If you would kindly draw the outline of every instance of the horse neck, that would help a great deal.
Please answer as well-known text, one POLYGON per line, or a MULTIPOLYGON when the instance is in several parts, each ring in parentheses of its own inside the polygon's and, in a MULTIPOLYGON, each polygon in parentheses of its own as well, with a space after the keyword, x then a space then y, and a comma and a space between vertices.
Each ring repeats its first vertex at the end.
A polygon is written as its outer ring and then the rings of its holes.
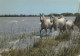
POLYGON ((43 14, 43 18, 44 22, 46 22, 46 18, 43 14))
POLYGON ((54 20, 57 21, 58 21, 58 18, 55 17, 54 20))

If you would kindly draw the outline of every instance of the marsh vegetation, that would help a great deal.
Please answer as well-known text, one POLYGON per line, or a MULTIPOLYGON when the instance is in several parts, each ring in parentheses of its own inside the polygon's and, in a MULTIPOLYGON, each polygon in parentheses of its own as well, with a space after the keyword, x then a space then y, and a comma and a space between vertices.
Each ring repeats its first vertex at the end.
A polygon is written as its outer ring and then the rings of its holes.
POLYGON ((3 56, 37 56, 35 55, 40 56, 75 56, 80 53, 80 47, 79 49, 80 45, 80 40, 79 42, 80 38, 80 35, 78 35, 78 37, 74 40, 76 41, 72 40, 75 38, 71 35, 73 34, 67 33, 66 34, 64 33, 62 34, 61 34, 52 38, 48 37, 38 38, 38 42, 34 41, 33 46, 30 46, 32 45, 25 47, 27 48, 16 49, 12 49, 12 48, 8 51, 4 51, 0 54, 3 56))
MULTIPOLYGON (((40 33, 37 31, 34 31, 28 34, 29 33, 24 30, 23 30, 23 34, 22 32, 20 33, 15 33, 15 30, 14 32, 15 28, 14 30, 12 29, 11 33, 13 34, 7 33, 2 34, 4 35, 4 38, 0 36, 0 55, 5 56, 75 56, 80 54, 80 36, 79 32, 75 33, 77 32, 70 33, 72 32, 66 32, 58 34, 60 35, 50 36, 43 36, 43 38, 40 38, 40 36, 35 36, 40 33)), ((32 31, 33 30, 35 29, 33 29, 31 30, 30 28, 28 29, 32 31)), ((24 29, 26 27, 21 28, 24 29)), ((33 27, 32 24, 31 26, 33 27)), ((35 27, 36 27, 37 26, 33 26, 35 27)), ((26 22, 25 20, 24 22, 26 22)), ((36 29, 36 30, 38 29, 34 28, 36 29)))

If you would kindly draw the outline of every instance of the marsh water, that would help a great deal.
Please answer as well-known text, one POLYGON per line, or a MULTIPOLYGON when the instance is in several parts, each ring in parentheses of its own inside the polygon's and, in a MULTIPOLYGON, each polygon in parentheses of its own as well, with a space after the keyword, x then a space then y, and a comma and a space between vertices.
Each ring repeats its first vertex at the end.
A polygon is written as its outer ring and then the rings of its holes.
MULTIPOLYGON (((32 45, 34 41, 34 38, 30 38, 29 36, 29 39, 27 34, 26 33, 25 38, 22 39, 21 40, 19 35, 25 33, 26 31, 29 35, 29 33, 34 32, 39 32, 40 28, 40 18, 38 17, 0 17, 0 39, 3 38, 5 42, 3 42, 4 46, 4 48, 10 47, 11 45, 15 48, 24 48, 28 45, 32 45), (17 33, 18 35, 16 35, 17 33)), ((75 15, 74 17, 72 16, 67 17, 69 16, 65 17, 67 20, 71 20, 74 21, 75 19, 75 15)), ((2 42, 0 40, 0 46, 2 42)), ((47 18, 49 18, 48 16, 47 18)), ((54 31, 53 30, 53 32, 54 32, 54 31)))
MULTIPOLYGON (((38 17, 0 17, 0 32, 11 32, 9 33, 14 32, 14 33, 19 32, 28 32, 29 33, 34 31, 36 31, 34 32, 39 31, 40 27, 40 18, 38 17)), ((64 17, 68 20, 70 20, 74 21, 75 20, 75 16, 73 17, 74 16, 70 16, 68 17, 64 17)), ((47 18, 49 18, 48 16, 47 18)))

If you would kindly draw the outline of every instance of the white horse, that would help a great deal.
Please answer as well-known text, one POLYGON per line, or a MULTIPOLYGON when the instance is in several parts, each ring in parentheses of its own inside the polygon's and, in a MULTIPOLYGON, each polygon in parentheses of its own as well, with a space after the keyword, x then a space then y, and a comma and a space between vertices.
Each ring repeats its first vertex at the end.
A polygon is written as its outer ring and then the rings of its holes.
POLYGON ((66 30, 69 31, 73 30, 74 23, 71 21, 67 20, 65 26, 66 30))
POLYGON ((73 21, 71 21, 67 20, 65 26, 65 27, 67 31, 76 30, 74 31, 79 31, 79 30, 78 26, 75 25, 73 21))
POLYGON ((62 32, 65 30, 66 19, 64 19, 64 18, 61 14, 61 17, 59 19, 52 15, 51 17, 53 21, 53 26, 55 31, 56 30, 59 28, 61 33, 62 32))
POLYGON ((53 24, 50 19, 46 19, 46 17, 42 14, 41 16, 40 14, 40 19, 41 25, 40 34, 41 36, 41 31, 44 29, 46 32, 46 36, 47 34, 47 29, 51 29, 50 30, 51 33, 52 31, 53 24))

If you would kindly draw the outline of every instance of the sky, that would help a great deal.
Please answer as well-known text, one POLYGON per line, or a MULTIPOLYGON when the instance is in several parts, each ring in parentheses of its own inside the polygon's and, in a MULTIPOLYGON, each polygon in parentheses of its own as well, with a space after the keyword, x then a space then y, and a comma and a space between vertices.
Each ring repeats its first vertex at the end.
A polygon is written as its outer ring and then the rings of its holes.
POLYGON ((79 0, 0 0, 0 15, 9 14, 27 14, 25 15, 34 14, 35 15, 36 14, 45 13, 43 14, 57 13, 76 13, 78 10, 79 4, 79 0))

